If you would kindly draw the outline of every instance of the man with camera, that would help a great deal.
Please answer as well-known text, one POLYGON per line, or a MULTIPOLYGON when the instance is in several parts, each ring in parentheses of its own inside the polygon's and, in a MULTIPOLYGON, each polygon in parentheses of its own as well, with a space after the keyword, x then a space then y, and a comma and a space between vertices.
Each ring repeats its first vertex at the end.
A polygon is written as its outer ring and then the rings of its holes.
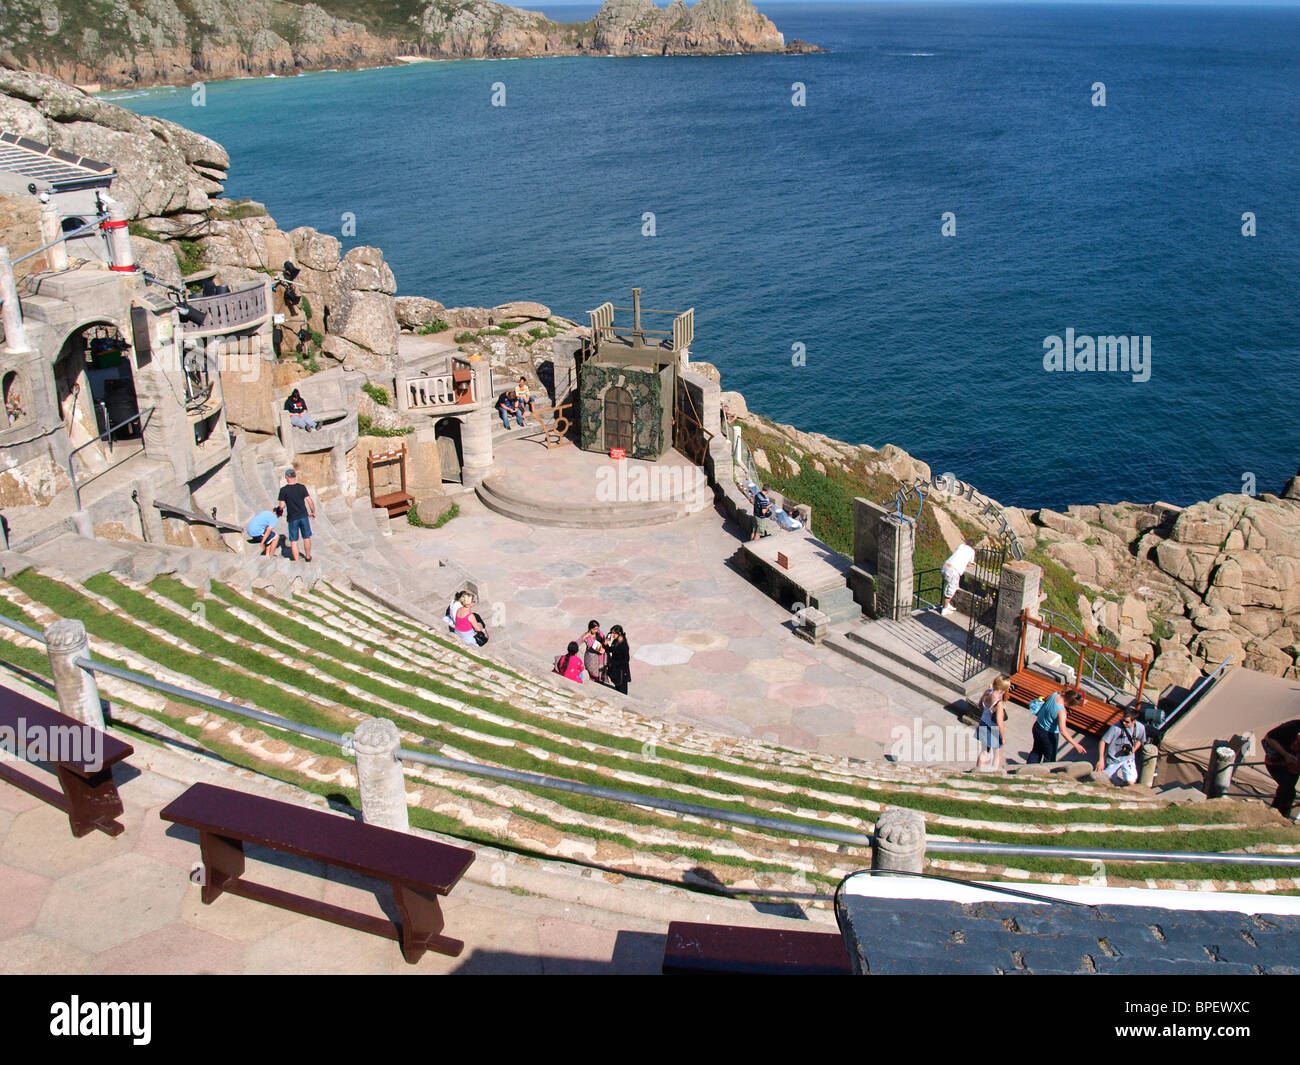
POLYGON ((1137 753, 1146 739, 1145 728, 1139 720, 1139 709, 1135 706, 1124 709, 1121 721, 1113 725, 1102 736, 1096 769, 1098 773, 1104 773, 1115 784, 1123 786, 1134 784, 1138 780, 1137 753))

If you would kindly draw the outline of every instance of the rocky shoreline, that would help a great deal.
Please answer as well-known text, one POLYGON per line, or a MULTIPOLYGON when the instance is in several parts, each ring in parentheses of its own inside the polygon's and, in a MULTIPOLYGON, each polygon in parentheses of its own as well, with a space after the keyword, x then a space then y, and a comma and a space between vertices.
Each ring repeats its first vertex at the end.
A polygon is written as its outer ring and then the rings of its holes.
MULTIPOLYGON (((915 481, 929 482, 928 504, 940 549, 998 530, 1002 514, 1032 559, 1049 568, 1048 582, 1071 589, 1069 608, 1087 634, 1137 656, 1153 657, 1149 686, 1188 685, 1226 659, 1266 673, 1300 680, 1300 474, 1274 494, 1228 494, 1182 508, 1158 502, 1071 506, 1064 512, 1003 507, 966 486, 943 483, 942 474, 898 448, 854 446, 750 414, 740 393, 727 393, 726 403, 755 449, 755 461, 778 479, 793 480, 807 470, 842 487, 880 494, 915 481)), ((544 304, 522 301, 491 308, 446 306, 427 297, 397 295, 397 282, 378 248, 358 246, 344 253, 339 239, 304 226, 284 233, 260 204, 221 199, 229 158, 222 146, 171 122, 138 116, 45 75, 0 69, 0 126, 117 167, 114 192, 132 220, 133 247, 143 268, 173 284, 197 268, 213 269, 226 285, 279 272, 287 260, 298 270, 292 284, 300 300, 288 307, 278 287, 276 310, 287 314, 281 349, 285 374, 306 374, 323 359, 390 380, 401 333, 422 333, 479 352, 503 373, 531 372, 550 358, 552 336, 583 329, 553 316, 544 304)), ((0 223, 12 234, 35 228, 35 202, 0 198, 0 223)), ((393 413, 375 406, 365 411, 379 423, 393 413)))
POLYGON ((171 0, 129 0, 92 9, 80 0, 10 0, 0 14, 0 66, 41 72, 94 90, 138 88, 270 75, 289 76, 311 71, 389 66, 416 59, 511 58, 590 55, 709 55, 739 53, 809 53, 823 50, 800 40, 787 43, 777 27, 748 0, 699 0, 692 6, 676 0, 661 8, 651 0, 607 0, 593 19, 583 23, 557 23, 539 14, 487 0, 410 0, 389 5, 391 10, 358 22, 344 0, 300 4, 274 0, 209 0, 200 7, 171 0))

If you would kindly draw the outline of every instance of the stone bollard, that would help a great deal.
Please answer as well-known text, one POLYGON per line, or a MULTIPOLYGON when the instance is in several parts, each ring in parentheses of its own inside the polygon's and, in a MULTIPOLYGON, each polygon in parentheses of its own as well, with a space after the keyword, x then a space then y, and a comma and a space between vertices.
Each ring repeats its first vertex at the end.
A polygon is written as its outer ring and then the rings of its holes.
POLYGON ((372 507, 372 513, 377 527, 379 531, 384 537, 392 537, 391 517, 390 513, 386 507, 372 507))
POLYGON ((1139 752, 1138 783, 1149 787, 1154 785, 1160 750, 1158 743, 1149 739, 1143 745, 1139 752))
POLYGON ((397 727, 391 720, 380 718, 365 718, 353 732, 353 743, 363 820, 367 823, 400 831, 409 831, 409 819, 403 770, 397 755, 400 743, 397 727))
POLYGON ((96 681, 93 673, 75 664, 76 659, 90 656, 88 637, 83 622, 73 619, 60 619, 45 628, 48 656, 60 709, 65 715, 101 730, 105 728, 102 705, 96 681))
POLYGON ((1231 785, 1236 766, 1237 753, 1232 747, 1222 744, 1214 744, 1206 775, 1204 787, 1207 798, 1218 798, 1224 796, 1231 785))
POLYGON ((926 844, 926 833, 924 816, 920 812, 906 808, 888 807, 877 818, 873 834, 872 851, 872 869, 919 873, 924 871, 926 844))

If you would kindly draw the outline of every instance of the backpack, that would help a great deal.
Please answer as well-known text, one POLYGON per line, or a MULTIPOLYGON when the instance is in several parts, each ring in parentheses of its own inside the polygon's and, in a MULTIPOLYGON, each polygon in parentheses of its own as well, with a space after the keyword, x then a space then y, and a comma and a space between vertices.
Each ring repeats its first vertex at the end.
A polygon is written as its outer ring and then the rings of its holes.
POLYGON ((1035 716, 1036 724, 1045 731, 1055 733, 1057 729, 1057 723, 1059 716, 1059 710, 1048 720, 1043 713, 1050 705, 1052 697, 1040 697, 1031 701, 1028 706, 1029 711, 1035 716))

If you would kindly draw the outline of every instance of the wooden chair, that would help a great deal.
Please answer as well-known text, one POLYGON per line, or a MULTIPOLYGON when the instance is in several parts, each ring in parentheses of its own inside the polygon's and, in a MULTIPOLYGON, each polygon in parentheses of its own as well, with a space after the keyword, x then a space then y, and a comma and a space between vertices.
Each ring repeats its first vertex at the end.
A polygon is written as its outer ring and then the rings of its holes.
POLYGON ((445 921, 437 897, 448 895, 476 857, 472 851, 335 815, 208 784, 195 784, 160 812, 161 819, 198 831, 202 863, 202 902, 209 905, 226 892, 400 942, 404 959, 413 965, 427 950, 458 957, 464 943, 441 935, 445 921), (243 844, 249 843, 368 876, 391 885, 401 920, 397 923, 246 880, 243 844))
POLYGON ((377 454, 371 453, 367 458, 367 466, 370 496, 372 507, 382 507, 387 509, 390 517, 399 516, 408 512, 414 500, 413 496, 407 492, 406 471, 407 461, 407 448, 404 442, 399 449, 377 454), (399 471, 400 486, 393 483, 390 471, 384 479, 388 483, 376 486, 376 467, 388 467, 396 464, 399 471))

